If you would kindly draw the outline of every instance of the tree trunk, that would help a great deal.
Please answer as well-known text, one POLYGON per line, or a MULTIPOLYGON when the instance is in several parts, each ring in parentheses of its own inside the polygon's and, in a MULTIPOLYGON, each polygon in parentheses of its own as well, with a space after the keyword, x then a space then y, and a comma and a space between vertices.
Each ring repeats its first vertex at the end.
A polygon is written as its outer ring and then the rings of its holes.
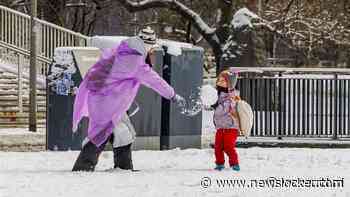
POLYGON ((223 54, 220 49, 220 52, 219 50, 215 51, 214 49, 215 62, 216 64, 216 76, 218 76, 221 71, 222 67, 220 65, 220 61, 223 54))

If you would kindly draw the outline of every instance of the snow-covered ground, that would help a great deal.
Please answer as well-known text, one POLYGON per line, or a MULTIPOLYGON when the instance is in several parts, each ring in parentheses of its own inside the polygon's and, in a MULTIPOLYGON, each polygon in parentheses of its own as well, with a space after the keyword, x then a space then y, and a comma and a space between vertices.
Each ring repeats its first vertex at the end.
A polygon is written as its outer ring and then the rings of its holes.
POLYGON ((101 155, 99 164, 96 172, 92 173, 77 172, 73 173, 70 170, 79 152, 29 152, 25 153, 7 152, 0 152, 0 197, 18 197, 22 196, 51 197, 61 196, 68 197, 124 196, 148 196, 152 197, 159 196, 235 196, 239 197, 262 196, 309 196, 335 196, 350 197, 350 191, 349 183, 350 177, 350 151, 346 149, 278 149, 251 148, 247 149, 238 149, 241 167, 241 172, 234 172, 228 169, 222 172, 212 171, 214 158, 213 150, 209 149, 198 150, 194 149, 182 150, 176 149, 168 151, 137 151, 133 152, 134 167, 142 171, 136 172, 117 170, 111 170, 113 156, 111 152, 105 152, 101 155), (257 180, 264 180, 270 177, 289 179, 315 179, 324 178, 335 179, 344 178, 344 188, 270 188, 266 187, 256 188, 221 187, 217 186, 217 180, 257 180), (211 178, 211 185, 204 189, 202 185, 209 185, 205 177, 211 178))
MULTIPOLYGON (((310 149, 250 148, 248 149, 238 149, 242 171, 238 173, 227 169, 222 172, 213 171, 214 163, 214 154, 212 149, 194 149, 182 150, 176 149, 168 151, 137 151, 133 152, 134 167, 142 171, 136 172, 117 170, 111 170, 113 156, 111 152, 104 152, 101 157, 95 173, 71 172, 70 171, 79 152, 0 152, 0 197, 20 197, 24 196, 47 197, 53 197, 60 196, 64 197, 129 196, 157 197, 158 196, 185 197, 198 196, 235 196, 239 197, 262 196, 276 196, 280 197, 287 196, 293 197, 298 196, 333 196, 350 197, 350 149, 310 149), (333 179, 344 179, 344 188, 272 188, 267 186, 265 181, 280 179, 301 179, 305 180, 326 178, 333 179), (226 180, 234 180, 246 181, 248 185, 251 180, 261 182, 264 187, 232 187, 220 187, 216 182, 226 180)), ((207 136, 205 144, 212 142, 215 130, 212 120, 212 112, 203 111, 203 136, 207 136)), ((2 129, 0 133, 0 138, 5 140, 5 136, 11 135, 11 141, 18 142, 15 136, 24 138, 28 140, 32 133, 27 136, 27 130, 19 129, 2 129)))
POLYGON ((44 135, 45 131, 45 129, 43 128, 38 128, 37 132, 30 132, 29 129, 25 128, 0 128, 0 137, 7 135, 13 135, 11 136, 22 135, 44 135))

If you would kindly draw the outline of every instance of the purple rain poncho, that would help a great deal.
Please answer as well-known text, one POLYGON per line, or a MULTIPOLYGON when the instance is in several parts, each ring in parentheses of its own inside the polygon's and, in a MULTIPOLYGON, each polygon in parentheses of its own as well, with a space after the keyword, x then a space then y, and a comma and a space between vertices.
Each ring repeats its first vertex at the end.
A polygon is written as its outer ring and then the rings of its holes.
POLYGON ((103 52, 98 62, 94 64, 85 77, 80 86, 77 92, 74 105, 73 122, 73 131, 75 132, 81 119, 85 116, 89 118, 88 136, 89 140, 99 147, 103 143, 106 141, 111 134, 113 129, 131 105, 141 84, 151 88, 167 99, 171 99, 175 94, 174 89, 170 86, 148 65, 145 62, 146 55, 143 41, 138 38, 134 37, 123 41, 118 45, 103 52), (135 42, 137 46, 135 48, 135 42))

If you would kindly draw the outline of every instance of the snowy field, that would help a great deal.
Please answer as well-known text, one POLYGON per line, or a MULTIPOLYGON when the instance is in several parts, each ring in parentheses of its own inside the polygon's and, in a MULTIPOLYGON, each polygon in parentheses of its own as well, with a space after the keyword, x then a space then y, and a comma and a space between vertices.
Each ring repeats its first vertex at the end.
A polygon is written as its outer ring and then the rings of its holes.
POLYGON ((288 196, 292 197, 299 196, 335 196, 350 197, 350 189, 349 185, 350 175, 350 151, 346 149, 278 149, 251 148, 247 149, 238 149, 241 166, 241 172, 234 172, 228 169, 222 172, 213 171, 213 150, 209 149, 198 150, 194 149, 182 150, 176 149, 168 151, 134 151, 133 156, 135 168, 141 171, 134 172, 119 170, 112 170, 112 152, 104 152, 101 156, 97 171, 93 173, 79 172, 72 173, 70 170, 79 152, 28 152, 24 153, 10 152, 0 152, 0 197, 54 197, 58 196, 69 197, 140 196, 145 197, 168 196, 177 197, 184 196, 188 197, 195 196, 235 196, 239 197, 262 196, 288 196), (270 188, 266 186, 257 188, 219 187, 216 181, 221 179, 242 180, 264 180, 270 177, 289 179, 315 179, 326 178, 335 179, 344 178, 344 188, 270 188), (205 176, 211 179, 211 185, 208 186, 209 180, 202 181, 205 176))

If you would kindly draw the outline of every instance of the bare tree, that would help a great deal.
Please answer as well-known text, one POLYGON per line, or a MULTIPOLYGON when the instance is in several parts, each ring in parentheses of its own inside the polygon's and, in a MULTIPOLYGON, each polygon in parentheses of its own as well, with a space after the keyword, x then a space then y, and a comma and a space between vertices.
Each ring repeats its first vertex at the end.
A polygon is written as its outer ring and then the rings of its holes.
MULTIPOLYGON (((174 12, 180 15, 185 18, 190 22, 189 26, 193 26, 203 37, 211 47, 216 58, 217 66, 217 71, 221 70, 220 65, 220 60, 224 52, 223 46, 229 37, 230 33, 230 24, 234 13, 233 10, 244 3, 239 1, 229 0, 218 0, 218 8, 217 12, 219 13, 216 23, 216 27, 212 27, 207 24, 200 15, 191 9, 183 3, 177 0, 146 0, 140 1, 122 0, 118 0, 127 10, 131 12, 136 12, 156 8, 165 8, 174 12)), ((256 0, 248 0, 246 5, 252 10, 256 9, 256 0)))
MULTIPOLYGON (((304 54, 305 64, 313 65, 318 62, 323 58, 339 59, 339 53, 344 53, 350 48, 350 3, 346 0, 341 0, 336 3, 333 1, 312 1, 290 0, 288 2, 275 0, 270 0, 265 9, 266 9, 263 17, 269 21, 271 25, 275 27, 281 34, 285 35, 300 52, 304 54), (331 54, 336 51, 339 51, 332 55, 331 54)), ((335 60, 335 65, 337 64, 335 60)))
MULTIPOLYGON (((250 44, 256 44, 260 45, 262 43, 259 37, 267 37, 262 34, 268 30, 269 37, 273 36, 272 42, 276 42, 277 39, 284 42, 286 46, 296 51, 297 59, 303 58, 302 64, 313 65, 325 56, 327 49, 333 49, 334 53, 328 53, 329 58, 333 58, 337 62, 343 62, 347 60, 339 60, 339 58, 345 59, 349 53, 350 39, 350 5, 348 0, 341 0, 336 3, 330 0, 318 1, 288 0, 289 1, 269 0, 265 0, 263 6, 262 14, 258 22, 254 23, 254 29, 249 36, 259 38, 250 40, 250 44)), ((229 52, 224 46, 233 39, 238 40, 242 39, 242 35, 234 32, 230 23, 236 10, 243 5, 248 7, 252 11, 257 11, 257 2, 254 0, 218 0, 216 7, 217 11, 211 15, 216 15, 216 22, 210 25, 204 19, 201 14, 196 12, 188 6, 188 0, 144 0, 140 1, 126 0, 118 0, 129 12, 137 12, 150 9, 159 8, 164 8, 177 14, 189 21, 187 29, 191 29, 191 25, 197 30, 210 45, 216 58, 217 65, 225 54, 229 52)), ((177 31, 184 36, 189 36, 188 31, 177 31)), ((234 50, 238 50, 237 46, 234 50)), ((186 40, 191 42, 191 39, 186 40)))
MULTIPOLYGON (((224 68, 228 64, 236 66, 245 66, 245 63, 229 62, 223 62, 223 56, 227 58, 240 56, 241 52, 254 54, 246 56, 247 60, 255 59, 255 66, 265 66, 264 58, 268 56, 274 57, 284 51, 286 57, 290 56, 295 59, 301 60, 299 65, 316 65, 324 59, 333 59, 334 65, 339 65, 345 62, 350 63, 350 9, 349 0, 340 0, 336 3, 332 0, 315 0, 311 1, 297 0, 282 1, 278 0, 262 0, 261 15, 253 20, 253 27, 248 27, 248 31, 240 29, 235 29, 232 25, 233 17, 237 10, 245 6, 251 11, 257 13, 257 0, 128 0, 84 0, 85 7, 67 7, 68 0, 39 0, 40 13, 43 19, 88 35, 132 35, 145 26, 152 26, 160 36, 201 45, 212 49, 218 70, 221 64, 224 68), (227 44, 239 42, 241 46, 231 46, 227 44), (282 51, 279 43, 283 43, 282 48, 288 48, 282 51), (246 44, 253 46, 241 49, 246 44), (243 39, 245 43, 241 43, 243 39)), ((25 5, 26 0, 0 0, 0 3, 10 6, 25 5)))

